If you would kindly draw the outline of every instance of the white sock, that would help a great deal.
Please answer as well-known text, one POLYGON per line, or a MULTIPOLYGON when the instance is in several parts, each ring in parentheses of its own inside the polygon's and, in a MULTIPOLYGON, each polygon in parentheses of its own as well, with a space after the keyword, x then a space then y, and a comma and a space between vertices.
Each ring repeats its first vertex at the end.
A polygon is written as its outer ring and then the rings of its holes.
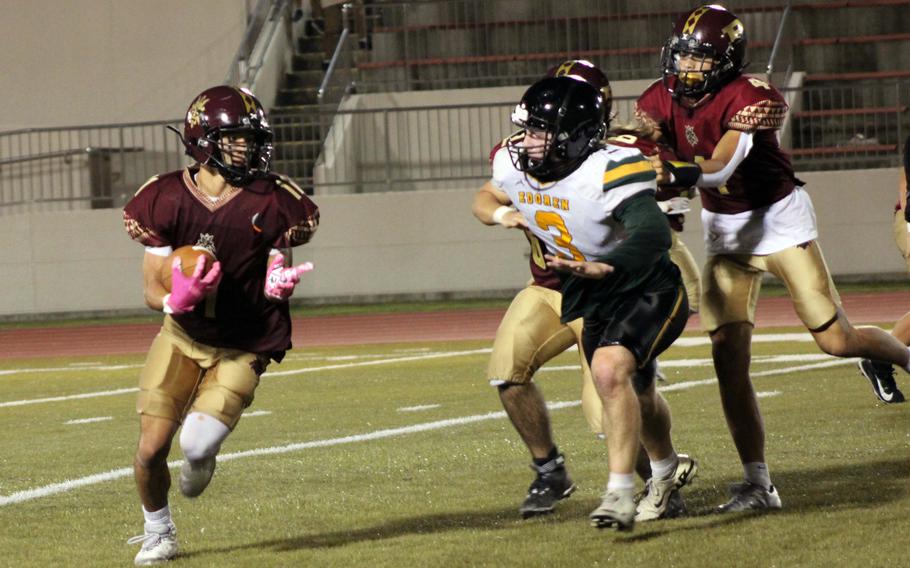
POLYGON ((169 506, 166 506, 159 510, 151 512, 142 507, 146 524, 170 524, 172 521, 169 506))
POLYGON ((679 462, 677 453, 674 450, 668 457, 658 461, 650 461, 652 476, 655 479, 667 480, 674 474, 679 462))
POLYGON ((621 491, 625 490, 630 491, 634 491, 635 487, 634 475, 632 473, 624 474, 615 473, 611 472, 609 478, 607 489, 609 492, 614 490, 621 491))
POLYGON ((743 464, 744 474, 745 480, 753 484, 761 486, 767 489, 771 489, 770 475, 766 464, 762 462, 751 462, 743 464))
POLYGON ((199 412, 192 412, 184 420, 179 439, 181 448, 187 460, 191 462, 198 462, 218 453, 222 443, 230 433, 230 429, 216 418, 199 412))

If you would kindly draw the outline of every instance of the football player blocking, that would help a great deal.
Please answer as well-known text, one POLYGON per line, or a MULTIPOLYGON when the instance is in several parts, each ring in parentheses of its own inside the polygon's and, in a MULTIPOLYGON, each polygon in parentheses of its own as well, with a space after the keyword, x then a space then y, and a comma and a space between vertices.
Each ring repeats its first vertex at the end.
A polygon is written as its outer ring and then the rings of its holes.
POLYGON ((781 508, 781 500, 769 476, 764 450, 764 426, 749 374, 751 336, 762 273, 769 270, 786 284, 797 313, 823 352, 840 357, 859 357, 898 365, 908 371, 909 349, 892 336, 875 327, 853 328, 844 312, 817 240, 816 222, 811 200, 794 174, 788 156, 781 151, 775 132, 780 127, 788 107, 778 91, 764 81, 742 74, 747 38, 742 24, 734 14, 716 4, 699 7, 678 20, 662 54, 663 79, 652 84, 637 101, 637 117, 662 137, 689 165, 674 164, 651 158, 660 181, 688 178, 700 189, 708 261, 702 273, 703 289, 700 311, 702 326, 710 334, 723 410, 744 470, 744 482, 733 487, 730 500, 719 507, 719 512, 781 508))
MULTIPOLYGON (((521 129, 493 156, 493 177, 475 196, 473 212, 483 223, 528 230, 554 254, 544 254, 547 268, 561 272, 561 323, 583 318, 582 344, 606 416, 610 476, 602 504, 590 515, 594 526, 630 530, 636 521, 664 517, 671 499, 695 475, 695 461, 677 456, 670 438, 670 409, 654 387, 654 359, 682 332, 689 312, 679 271, 666 254, 672 241, 669 224, 655 200, 656 176, 647 159, 636 149, 601 143, 607 123, 608 95, 588 82, 565 76, 543 78, 528 89, 511 117, 521 129), (646 449, 653 472, 642 500, 635 503, 633 472, 641 441, 646 449)), ((494 377, 508 414, 533 455, 537 477, 521 510, 545 509, 574 490, 562 457, 552 442, 545 406, 528 373, 494 377)))
POLYGON ((291 324, 287 302, 302 274, 313 268, 310 262, 291 267, 289 249, 308 242, 318 226, 318 207, 290 179, 270 172, 272 133, 260 102, 248 91, 223 85, 205 90, 194 99, 187 111, 181 140, 195 165, 151 178, 124 208, 124 223, 129 236, 146 247, 143 260, 144 296, 148 306, 165 314, 161 330, 152 344, 140 376, 137 410, 140 415, 140 435, 134 463, 135 479, 144 517, 144 533, 129 542, 142 545, 134 560, 136 565, 158 564, 176 557, 178 550, 176 529, 167 503, 171 481, 167 461, 173 438, 182 423, 179 442, 185 458, 178 485, 186 497, 199 497, 212 478, 219 449, 251 402, 260 377, 272 359, 279 362, 290 347, 291 324), (184 275, 179 255, 171 259, 172 250, 191 245, 207 250, 217 261, 211 262, 201 253, 191 275, 184 275), (161 272, 171 269, 171 286, 166 286, 161 272))

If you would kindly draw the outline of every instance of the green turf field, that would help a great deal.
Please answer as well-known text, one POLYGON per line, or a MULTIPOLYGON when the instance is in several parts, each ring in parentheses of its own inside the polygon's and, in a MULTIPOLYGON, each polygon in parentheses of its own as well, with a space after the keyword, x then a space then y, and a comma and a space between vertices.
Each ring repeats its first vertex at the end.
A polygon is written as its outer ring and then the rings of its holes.
MULTIPOLYGON (((754 343, 756 381, 767 426, 769 464, 786 509, 773 515, 720 517, 709 513, 741 473, 720 409, 708 349, 700 335, 690 335, 687 346, 676 346, 661 358, 671 382, 664 390, 673 411, 676 447, 700 460, 700 474, 685 493, 691 517, 638 525, 631 535, 590 528, 586 515, 596 507, 607 478, 604 446, 589 433, 579 406, 580 381, 576 353, 564 354, 539 373, 538 381, 550 403, 565 403, 552 411, 554 430, 579 490, 550 516, 522 521, 516 511, 532 478, 528 454, 502 413, 496 393, 484 380, 487 342, 450 342, 295 351, 263 379, 254 404, 224 447, 213 483, 199 499, 189 501, 174 490, 171 499, 182 552, 175 566, 640 566, 679 567, 905 566, 902 541, 910 528, 910 405, 878 405, 854 365, 822 356, 812 342, 789 339, 754 343)), ((127 546, 126 539, 142 532, 142 517, 129 470, 138 432, 133 390, 142 357, 32 360, 0 363, 0 514, 0 566, 129 566, 139 546, 127 546)), ((182 457, 175 444, 172 461, 182 457)))

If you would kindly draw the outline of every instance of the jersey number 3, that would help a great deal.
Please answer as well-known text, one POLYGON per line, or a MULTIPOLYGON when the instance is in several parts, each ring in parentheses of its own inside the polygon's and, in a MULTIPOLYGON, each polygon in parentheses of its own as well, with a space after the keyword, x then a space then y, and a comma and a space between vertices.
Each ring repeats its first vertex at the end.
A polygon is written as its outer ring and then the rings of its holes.
POLYGON ((537 211, 534 218, 537 225, 542 229, 552 233, 550 229, 556 229, 558 234, 553 235, 556 246, 569 251, 573 259, 582 262, 586 260, 584 256, 572 243, 573 239, 566 226, 565 221, 559 214, 551 211, 537 211))

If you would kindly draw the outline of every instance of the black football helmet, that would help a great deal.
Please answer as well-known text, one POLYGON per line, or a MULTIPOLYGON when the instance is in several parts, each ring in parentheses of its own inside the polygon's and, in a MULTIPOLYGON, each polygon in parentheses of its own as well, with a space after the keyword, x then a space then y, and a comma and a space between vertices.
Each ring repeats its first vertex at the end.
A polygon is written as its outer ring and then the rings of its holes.
POLYGON ((232 185, 242 187, 267 174, 271 164, 273 134, 260 101, 248 90, 231 86, 217 86, 203 91, 193 100, 186 113, 182 138, 187 154, 201 164, 213 166, 224 179, 232 185), (237 142, 241 137, 243 142, 237 142))
POLYGON ((745 60, 747 40, 743 24, 732 12, 719 5, 704 5, 679 18, 674 26, 672 34, 662 50, 661 59, 664 85, 675 98, 682 97, 698 98, 716 91, 740 74, 747 64, 745 60), (691 70, 687 72, 679 68, 679 60, 682 55, 689 55, 703 62, 707 59, 713 60, 713 67, 709 70, 691 70))
POLYGON ((512 136, 507 146, 515 168, 545 182, 561 179, 572 173, 596 149, 606 130, 605 99, 600 90, 586 82, 567 77, 547 77, 533 84, 525 93, 511 115, 512 122, 526 132, 530 130, 546 133, 542 159, 533 159, 522 145, 522 136, 512 136))

